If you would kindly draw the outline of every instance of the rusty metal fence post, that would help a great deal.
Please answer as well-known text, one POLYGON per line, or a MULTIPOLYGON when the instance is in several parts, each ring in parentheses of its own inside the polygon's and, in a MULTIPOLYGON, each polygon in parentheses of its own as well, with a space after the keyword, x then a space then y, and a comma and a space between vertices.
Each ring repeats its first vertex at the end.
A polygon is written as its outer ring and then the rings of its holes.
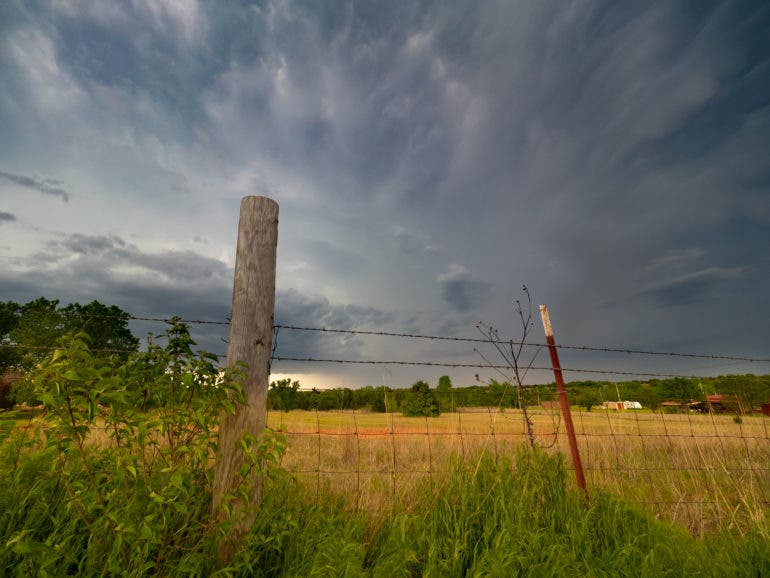
POLYGON ((540 311, 553 368, 557 390, 558 390, 560 403, 565 422, 565 426, 568 437, 570 450, 578 487, 587 495, 587 489, 581 460, 573 424, 571 414, 567 393, 564 383, 557 350, 548 312, 547 305, 540 305, 540 311))

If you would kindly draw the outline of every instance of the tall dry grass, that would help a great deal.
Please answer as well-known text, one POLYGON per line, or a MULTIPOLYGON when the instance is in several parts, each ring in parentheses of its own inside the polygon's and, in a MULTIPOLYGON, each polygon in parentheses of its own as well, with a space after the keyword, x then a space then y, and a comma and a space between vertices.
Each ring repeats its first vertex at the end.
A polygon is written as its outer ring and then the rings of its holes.
MULTIPOLYGON (((725 529, 741 533, 768 525, 767 507, 770 502, 770 439, 767 416, 747 415, 738 420, 732 415, 665 414, 633 411, 620 412, 596 410, 572 412, 589 490, 603 488, 641 505, 658 518, 672 521, 699 535, 725 529)), ((452 458, 472 463, 483 449, 497 457, 510 457, 527 441, 522 413, 518 410, 490 408, 442 415, 435 418, 410 418, 397 414, 380 414, 348 411, 322 412, 304 411, 270 412, 268 425, 284 430, 289 445, 282 464, 296 475, 307 490, 319 496, 329 492, 342 498, 352 508, 383 512, 409 506, 411 494, 422 480, 440 480, 452 458)), ((529 410, 538 446, 552 452, 563 452, 569 467, 568 441, 559 411, 529 410)))

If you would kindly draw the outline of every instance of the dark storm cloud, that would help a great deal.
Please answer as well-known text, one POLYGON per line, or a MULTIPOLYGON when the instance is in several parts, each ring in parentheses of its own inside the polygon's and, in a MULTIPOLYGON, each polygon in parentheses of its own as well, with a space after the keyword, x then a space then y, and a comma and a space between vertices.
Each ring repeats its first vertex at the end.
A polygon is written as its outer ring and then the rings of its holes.
POLYGON ((65 202, 69 202, 69 193, 59 185, 63 184, 59 181, 46 179, 41 181, 27 176, 14 174, 2 171, 0 171, 0 178, 19 186, 34 190, 47 195, 60 197, 65 202))
MULTIPOLYGON (((348 304, 344 305, 334 304, 324 297, 316 295, 307 295, 293 290, 277 291, 275 322, 278 325, 321 328, 348 329, 380 328, 393 320, 393 315, 374 308, 348 304)), ((356 358, 359 354, 364 343, 360 337, 354 335, 300 331, 281 329, 278 334, 277 356, 296 357, 313 357, 356 358)))
MULTIPOLYGON (((446 329, 473 314, 502 315, 507 288, 527 282, 577 341, 655 343, 698 334, 701 346, 721 347, 720 334, 742 334, 755 349, 768 341, 768 325, 755 312, 767 305, 770 196, 770 13, 762 2, 612 2, 608 1, 316 3, 290 0, 260 3, 111 3, 77 0, 18 10, 14 3, 0 5, 0 124, 12 130, 0 143, 0 158, 32 158, 39 168, 75 147, 70 173, 101 186, 106 199, 120 183, 139 180, 162 201, 171 188, 158 175, 185 174, 185 196, 208 217, 215 191, 268 191, 286 207, 302 210, 303 220, 280 233, 294 263, 319 262, 318 270, 302 269, 304 286, 329 286, 319 275, 342 277, 351 300, 367 301, 371 285, 394 287, 392 300, 426 310, 426 295, 442 295, 446 329), (389 263, 359 239, 370 232, 391 233, 389 263), (159 170, 148 174, 124 164, 125 153, 158 157, 159 170), (337 213, 361 217, 358 229, 319 225, 337 213), (473 275, 449 263, 472 263, 473 275)), ((188 230, 172 252, 144 251, 118 237, 71 235, 45 250, 18 276, 72 293, 104 287, 140 307, 154 301, 163 311, 222 315, 229 303, 230 268, 183 245, 199 228, 188 230)), ((377 313, 290 291, 292 279, 279 290, 280 316, 319 323, 375 323, 377 313)), ((1 172, 2 180, 67 200, 62 184, 1 172)), ((424 328, 428 315, 420 311, 409 326, 424 328)), ((292 350, 319 351, 312 340, 292 350)))
POLYGON ((734 293, 732 286, 744 277, 744 271, 739 268, 712 268, 694 272, 671 279, 638 294, 637 298, 651 300, 657 305, 666 307, 686 305, 709 300, 716 300, 722 292, 734 293))
POLYGON ((13 214, 8 212, 0 211, 0 223, 7 222, 12 222, 16 221, 16 216, 13 214))
POLYGON ((151 272, 160 274, 176 282, 181 282, 205 279, 221 279, 231 276, 231 269, 219 260, 206 257, 192 251, 172 251, 152 253, 146 253, 116 236, 93 236, 78 234, 73 234, 58 242, 52 243, 52 254, 63 259, 67 258, 72 254, 86 256, 103 261, 108 261, 110 267, 121 266, 134 266, 151 272))
MULTIPOLYGON (((25 301, 41 294, 66 302, 98 300, 111 304, 116 304, 135 315, 167 318, 173 316, 214 321, 225 321, 230 312, 233 270, 222 262, 190 251, 146 253, 116 236, 93 236, 76 234, 51 243, 47 250, 27 258, 20 270, 0 272, 0 285, 5 298, 25 301)), ((392 319, 391 315, 374 308, 350 304, 338 305, 321 296, 305 295, 294 290, 278 290, 276 297, 276 324, 309 327, 352 328, 379 327, 392 319)), ((280 332, 278 354, 289 356, 357 356, 363 343, 353 335, 325 335, 314 332, 300 332, 285 330, 280 332)), ((221 354, 226 348, 227 326, 198 325, 193 323, 190 327, 198 345, 209 351, 221 354)), ((137 334, 162 331, 165 326, 159 323, 136 321, 137 334)))
POLYGON ((448 272, 437 277, 441 287, 442 298, 452 310, 459 313, 466 313, 482 304, 491 292, 491 286, 487 283, 473 279, 470 274, 464 267, 457 265, 451 265, 448 272))

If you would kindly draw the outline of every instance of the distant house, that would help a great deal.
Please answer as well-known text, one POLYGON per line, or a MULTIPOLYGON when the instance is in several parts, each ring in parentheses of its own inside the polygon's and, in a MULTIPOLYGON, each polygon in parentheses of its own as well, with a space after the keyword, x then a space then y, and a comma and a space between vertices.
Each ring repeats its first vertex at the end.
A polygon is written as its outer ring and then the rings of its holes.
POLYGON ((643 409, 641 403, 636 401, 605 401, 602 405, 602 409, 618 411, 631 410, 643 409))
POLYGON ((626 409, 624 402, 620 401, 605 401, 602 405, 602 409, 618 411, 622 411, 626 409))
POLYGON ((663 411, 671 412, 673 410, 679 411, 683 411, 688 405, 688 403, 679 401, 675 401, 669 400, 670 401, 665 401, 660 404, 663 411))
POLYGON ((735 413, 741 413, 741 408, 737 396, 724 394, 713 394, 706 396, 705 402, 691 402, 689 405, 692 410, 704 413, 726 413, 730 412, 735 413))
POLYGON ((741 413, 741 406, 737 396, 724 394, 707 395, 705 401, 691 400, 687 402, 681 401, 666 401, 661 404, 662 408, 670 410, 674 408, 683 412, 688 411, 702 413, 741 413))

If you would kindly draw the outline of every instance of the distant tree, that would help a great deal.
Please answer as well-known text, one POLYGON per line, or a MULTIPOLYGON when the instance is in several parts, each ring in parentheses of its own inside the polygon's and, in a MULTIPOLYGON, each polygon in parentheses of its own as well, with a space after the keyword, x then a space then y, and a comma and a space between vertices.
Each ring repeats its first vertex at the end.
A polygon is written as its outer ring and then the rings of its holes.
POLYGON ((524 388, 515 388, 509 381, 500 382, 493 378, 489 380, 487 390, 490 397, 489 403, 484 405, 496 406, 499 408, 503 408, 507 406, 512 407, 517 407, 521 408, 524 396, 524 388))
POLYGON ((448 375, 444 375, 439 378, 437 387, 435 391, 442 392, 449 392, 452 388, 452 383, 450 378, 448 375))
POLYGON ((353 391, 354 405, 355 409, 369 408, 372 412, 383 413, 386 411, 386 404, 385 400, 386 390, 385 386, 374 387, 369 385, 353 391))
POLYGON ((653 411, 657 410, 660 406, 662 400, 659 394, 648 386, 646 387, 643 386, 636 397, 643 407, 647 407, 653 411))
POLYGON ((349 388, 345 387, 340 390, 339 404, 338 408, 341 410, 354 408, 354 396, 353 391, 349 388))
POLYGON ((577 392, 574 398, 574 404, 585 407, 586 411, 590 412, 594 406, 598 406, 601 401, 599 392, 596 388, 590 387, 581 387, 577 392))
POLYGON ((381 413, 385 413, 387 410, 386 396, 387 396, 389 389, 385 386, 380 386, 375 389, 374 396, 371 401, 370 408, 372 412, 381 413))
POLYGON ((452 383, 450 377, 446 375, 444 375, 439 378, 437 388, 436 386, 435 395, 439 403, 440 410, 445 412, 449 411, 453 411, 454 407, 453 399, 454 395, 452 389, 452 383))
POLYGON ((751 411, 757 408, 763 403, 770 401, 770 378, 767 376, 757 376, 750 374, 745 375, 735 375, 721 376, 713 379, 708 385, 709 391, 706 393, 717 393, 735 397, 739 401, 742 411, 751 411))
POLYGON ((280 380, 269 383, 271 407, 286 412, 290 411, 296 407, 297 396, 300 384, 297 380, 293 381, 289 378, 280 380))
POLYGON ((409 391, 409 395, 403 408, 403 414, 408 417, 423 416, 438 416, 440 412, 438 403, 429 386, 425 381, 420 380, 414 383, 409 391))
POLYGON ((692 400, 701 400, 705 398, 704 394, 696 380, 684 378, 673 378, 662 381, 662 394, 667 400, 678 401, 684 404, 692 400))

